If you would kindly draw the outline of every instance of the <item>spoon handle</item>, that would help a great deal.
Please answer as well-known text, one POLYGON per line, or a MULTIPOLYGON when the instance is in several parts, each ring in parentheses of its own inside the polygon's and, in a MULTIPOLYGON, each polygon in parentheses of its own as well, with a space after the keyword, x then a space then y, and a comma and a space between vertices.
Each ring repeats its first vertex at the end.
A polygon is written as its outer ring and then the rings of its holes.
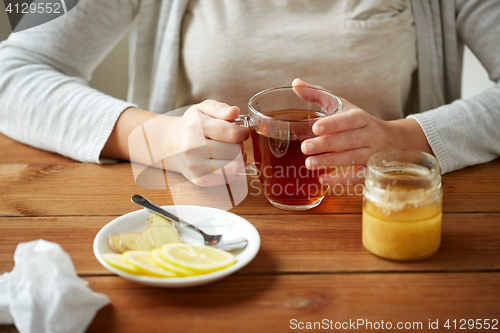
POLYGON ((132 202, 148 210, 164 217, 175 221, 180 224, 196 231, 204 235, 205 233, 201 230, 195 226, 188 223, 180 219, 176 216, 166 211, 160 207, 151 202, 147 199, 141 195, 136 194, 132 196, 132 202))

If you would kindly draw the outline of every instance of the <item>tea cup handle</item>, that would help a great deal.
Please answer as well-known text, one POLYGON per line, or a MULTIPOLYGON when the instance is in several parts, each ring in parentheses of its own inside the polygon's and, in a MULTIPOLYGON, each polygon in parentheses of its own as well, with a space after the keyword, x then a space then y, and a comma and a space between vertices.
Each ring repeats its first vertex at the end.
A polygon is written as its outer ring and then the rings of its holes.
MULTIPOLYGON (((243 175, 254 176, 258 175, 258 169, 255 163, 246 163, 245 166, 245 170, 244 172, 240 172, 239 175, 243 175)), ((232 121, 230 122, 233 124, 238 125, 249 128, 251 127, 250 121, 250 117, 247 115, 243 115, 236 118, 232 121)))
POLYGON ((250 117, 247 115, 241 115, 243 116, 239 116, 232 121, 230 122, 233 124, 238 125, 249 128, 251 127, 250 121, 250 117))

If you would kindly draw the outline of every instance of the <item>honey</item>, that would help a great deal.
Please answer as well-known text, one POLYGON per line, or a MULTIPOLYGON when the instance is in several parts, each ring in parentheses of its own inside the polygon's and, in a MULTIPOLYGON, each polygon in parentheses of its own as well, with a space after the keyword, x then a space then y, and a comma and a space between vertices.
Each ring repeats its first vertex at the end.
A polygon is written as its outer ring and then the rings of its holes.
POLYGON ((439 249, 441 238, 442 199, 441 179, 439 172, 439 164, 435 158, 425 153, 411 150, 390 150, 373 155, 368 162, 368 174, 365 182, 366 188, 363 205, 362 224, 362 239, 364 247, 373 254, 390 260, 415 260, 427 257, 435 253, 439 249))

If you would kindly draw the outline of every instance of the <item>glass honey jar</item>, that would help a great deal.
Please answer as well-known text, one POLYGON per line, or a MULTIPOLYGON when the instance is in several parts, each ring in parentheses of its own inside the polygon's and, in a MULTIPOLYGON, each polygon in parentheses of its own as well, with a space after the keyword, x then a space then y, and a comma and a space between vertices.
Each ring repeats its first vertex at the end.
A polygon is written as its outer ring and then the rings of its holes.
POLYGON ((362 217, 362 241, 365 248, 373 254, 383 258, 402 261, 423 259, 432 255, 438 250, 441 240, 442 196, 440 169, 437 159, 426 153, 414 150, 387 150, 372 155, 367 162, 367 174, 365 180, 365 188, 362 217))

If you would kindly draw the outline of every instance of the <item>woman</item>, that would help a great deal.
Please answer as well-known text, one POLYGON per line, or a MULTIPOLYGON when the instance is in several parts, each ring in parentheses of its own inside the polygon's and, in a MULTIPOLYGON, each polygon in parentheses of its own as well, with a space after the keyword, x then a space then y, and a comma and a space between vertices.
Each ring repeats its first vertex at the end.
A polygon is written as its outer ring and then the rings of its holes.
MULTIPOLYGON (((364 165, 371 153, 390 148, 414 148, 435 154, 444 173, 491 160, 500 156, 500 44, 496 36, 500 35, 500 2, 493 0, 327 0, 323 1, 163 0, 112 0, 108 1, 84 0, 63 17, 23 33, 13 34, 0 48, 0 132, 21 142, 65 155, 80 161, 97 163, 103 158, 128 160, 128 137, 133 129, 160 114, 185 105, 197 103, 181 117, 163 118, 157 139, 169 156, 190 146, 190 132, 199 117, 204 133, 213 145, 212 154, 218 164, 228 163, 248 136, 247 130, 231 124, 250 96, 265 88, 287 85, 295 77, 301 77, 343 97, 349 111, 317 121, 314 130, 320 137, 303 142, 302 151, 311 156, 306 163, 309 168, 337 165, 364 165), (87 84, 93 70, 136 19, 138 23, 132 39, 132 65, 128 102, 120 101, 89 88, 87 84), (466 43, 485 66, 496 86, 469 100, 459 100, 463 42, 466 43)), ((205 172, 209 164, 188 161, 164 166, 192 179, 205 172)), ((323 180, 328 183, 359 182, 363 179, 327 178, 323 180)), ((225 169, 231 174, 237 171, 237 166, 225 169)), ((305 81, 297 80, 294 85, 308 85, 305 81)))

